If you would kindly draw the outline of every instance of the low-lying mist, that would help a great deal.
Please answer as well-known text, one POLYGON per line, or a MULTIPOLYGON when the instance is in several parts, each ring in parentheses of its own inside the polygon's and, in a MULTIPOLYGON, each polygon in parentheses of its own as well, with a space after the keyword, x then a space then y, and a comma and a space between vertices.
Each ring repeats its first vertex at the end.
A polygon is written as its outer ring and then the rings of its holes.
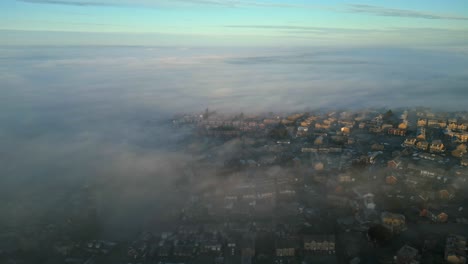
MULTIPOLYGON (((128 236, 159 222, 164 213, 177 212, 188 194, 177 188, 177 180, 202 157, 201 146, 189 146, 191 132, 179 127, 172 127, 170 120, 174 114, 193 111, 200 112, 207 107, 225 112, 290 111, 323 108, 351 108, 373 106, 387 106, 396 107, 421 105, 441 109, 460 109, 466 105, 466 92, 468 56, 454 51, 414 50, 389 48, 357 49, 272 49, 260 51, 256 49, 216 49, 212 48, 182 49, 131 47, 23 47, 25 48, 0 48, 0 226, 8 228, 20 228, 67 221, 67 210, 73 210, 74 195, 89 187, 95 192, 100 220, 103 224, 103 235, 116 238, 128 236)), ((236 142, 229 142, 214 151, 226 160, 236 147, 236 142)), ((215 179, 217 171, 199 168, 204 180, 215 179)), ((209 182, 197 182, 201 188, 209 182)))

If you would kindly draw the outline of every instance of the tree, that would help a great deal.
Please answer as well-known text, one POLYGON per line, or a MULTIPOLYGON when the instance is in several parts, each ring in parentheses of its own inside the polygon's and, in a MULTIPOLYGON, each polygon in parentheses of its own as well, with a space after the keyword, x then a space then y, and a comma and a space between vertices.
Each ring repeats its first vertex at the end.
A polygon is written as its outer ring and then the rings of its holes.
POLYGON ((273 128, 269 133, 269 136, 275 140, 282 140, 287 139, 289 138, 289 134, 287 129, 283 124, 279 124, 273 128))
POLYGON ((371 226, 368 231, 368 236, 371 241, 375 243, 380 245, 384 244, 389 240, 392 238, 392 234, 390 230, 384 226, 380 224, 376 224, 376 225, 371 226))
POLYGON ((388 121, 389 120, 393 118, 394 116, 394 114, 392 110, 391 109, 389 110, 384 114, 383 119, 384 120, 388 121))

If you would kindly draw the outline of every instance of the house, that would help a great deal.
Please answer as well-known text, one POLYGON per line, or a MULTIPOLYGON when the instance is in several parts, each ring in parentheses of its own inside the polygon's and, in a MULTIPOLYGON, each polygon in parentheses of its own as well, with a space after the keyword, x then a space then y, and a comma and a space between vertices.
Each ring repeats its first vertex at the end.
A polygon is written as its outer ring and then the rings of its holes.
POLYGON ((381 133, 382 131, 381 127, 379 126, 370 126, 369 128, 369 132, 374 133, 381 133))
POLYGON ((435 119, 430 119, 427 121, 427 125, 433 127, 439 126, 439 121, 435 119))
POLYGON ((366 209, 374 210, 376 206, 376 204, 374 202, 374 195, 370 193, 369 193, 362 196, 364 205, 366 209))
POLYGON ((458 158, 462 158, 464 154, 468 153, 467 152, 467 148, 466 144, 461 144, 457 146, 455 150, 453 150, 451 154, 453 155, 451 156, 458 158))
POLYGON ((423 127, 427 125, 427 119, 421 118, 419 118, 417 122, 417 126, 419 127, 423 127))
POLYGON ((223 263, 229 264, 242 263, 241 261, 241 257, 240 252, 237 241, 239 241, 237 239, 230 237, 226 240, 226 244, 224 248, 224 254, 225 262, 223 263))
POLYGON ((367 157, 368 163, 373 164, 376 162, 378 156, 384 153, 381 151, 376 151, 374 152, 370 152, 367 157))
POLYGON ((437 219, 439 223, 446 223, 448 220, 448 215, 446 213, 442 212, 437 215, 437 219))
POLYGON ((296 249, 298 249, 298 242, 296 238, 292 237, 285 237, 287 238, 282 237, 278 237, 275 241, 275 252, 277 257, 295 257, 296 255, 296 249))
POLYGON ((329 206, 333 207, 337 207, 344 208, 348 206, 350 202, 350 200, 349 199, 345 197, 332 194, 328 194, 326 197, 326 202, 329 206))
POLYGON ((314 164, 314 169, 317 171, 322 171, 324 168, 324 164, 322 162, 318 162, 314 164))
POLYGON ((317 137, 314 141, 314 145, 322 145, 324 140, 324 137, 322 136, 317 137))
POLYGON ((338 177, 338 182, 342 182, 340 183, 347 182, 351 182, 353 181, 352 177, 348 174, 342 173, 343 174, 339 174, 338 177))
POLYGON ((415 138, 406 138, 403 144, 403 145, 407 147, 411 147, 416 145, 417 139, 415 138))
POLYGON ((304 249, 306 253, 317 255, 335 255, 335 236, 333 235, 309 235, 304 237, 304 249))
POLYGON ((387 176, 385 180, 386 182, 386 184, 393 185, 395 185, 398 181, 398 180, 395 176, 391 175, 389 176, 387 176))
POLYGON ((216 239, 212 238, 201 242, 200 245, 200 252, 203 253, 220 253, 222 248, 222 244, 218 241, 216 239))
POLYGON ((402 165, 402 161, 400 159, 396 158, 396 159, 391 160, 388 162, 387 163, 387 167, 389 168, 396 169, 400 169, 402 165))
POLYGON ((468 123, 460 123, 459 125, 458 123, 457 130, 464 131, 468 129, 468 123))
POLYGON ((431 144, 430 145, 430 152, 434 152, 439 153, 445 152, 445 147, 441 140, 433 140, 431 144))
POLYGON ((416 138, 419 140, 425 140, 426 138, 426 129, 424 127, 420 127, 417 129, 416 138))
POLYGON ((417 141, 416 147, 421 150, 426 151, 429 147, 429 143, 426 141, 419 141, 418 143, 417 141))
POLYGON ((330 127, 330 125, 329 124, 325 124, 325 121, 323 124, 317 123, 315 124, 315 128, 318 129, 329 129, 330 127))
POLYGON ((466 238, 462 236, 452 234, 447 237, 446 241, 445 252, 445 259, 447 263, 456 264, 465 264, 466 262, 466 248, 467 244, 466 242, 466 238))
POLYGON ((352 128, 355 124, 355 122, 351 120, 340 120, 339 123, 344 126, 350 128, 352 128))
POLYGON ((280 121, 279 119, 266 119, 262 122, 266 125, 272 125, 270 126, 277 125, 281 122, 280 121))
POLYGON ((413 154, 413 149, 407 148, 406 148, 402 150, 401 153, 402 156, 408 156, 412 154, 413 154))
POLYGON ((232 240, 228 240, 226 244, 225 251, 224 255, 227 256, 235 256, 237 253, 237 244, 235 240, 231 239, 232 240))
POLYGON ((420 258, 418 250, 410 246, 406 245, 405 245, 397 252, 396 261, 397 264, 419 264, 420 262, 419 260, 420 258))
POLYGON ((457 141, 462 142, 468 142, 468 133, 466 132, 461 132, 459 133, 453 133, 454 137, 456 137, 457 141))
POLYGON ((309 148, 305 147, 301 149, 301 152, 304 153, 316 153, 318 152, 318 148, 309 148))
POLYGON ((388 212, 385 212, 381 213, 381 221, 383 225, 390 229, 393 233, 397 234, 405 230, 406 228, 406 223, 405 216, 400 214, 396 214, 388 212))
POLYGON ((422 217, 426 217, 430 220, 435 223, 446 223, 448 220, 448 216, 446 213, 442 212, 438 214, 436 214, 431 211, 427 209, 423 209, 422 211, 421 209, 420 216, 422 217))
POLYGON ((295 134, 299 137, 302 136, 306 136, 308 132, 308 127, 305 127, 301 126, 297 128, 297 133, 295 134))
POLYGON ((185 243, 181 242, 183 243, 179 243, 176 245, 174 245, 173 251, 173 255, 179 257, 191 257, 195 255, 197 253, 195 252, 196 246, 193 244, 189 243, 185 243))
POLYGON ((325 153, 340 153, 344 150, 340 147, 330 147, 329 149, 328 147, 328 152, 325 153))
POLYGON ((453 157, 458 158, 463 158, 463 156, 466 152, 467 151, 463 152, 463 151, 459 149, 456 149, 452 151, 451 154, 453 157))
POLYGON ((451 188, 447 188, 445 189, 439 190, 438 194, 440 199, 445 200, 449 200, 454 198, 455 196, 455 191, 451 188))
POLYGON ((464 181, 466 181, 467 178, 468 180, 468 170, 465 168, 454 168, 451 174, 457 178, 459 178, 456 181, 459 179, 464 181))
POLYGON ((420 153, 416 156, 418 157, 425 160, 436 161, 444 160, 439 156, 437 156, 434 154, 424 153, 420 153))
POLYGON ((458 123, 454 120, 450 121, 449 120, 449 124, 447 126, 448 129, 453 130, 457 130, 458 128, 458 123))
POLYGON ((400 119, 406 120, 408 117, 408 111, 406 110, 400 115, 400 119))
POLYGON ((336 122, 337 120, 336 118, 330 117, 322 122, 325 124, 330 125, 336 122))
POLYGON ((384 150, 385 146, 382 144, 381 144, 376 143, 372 145, 371 148, 372 150, 376 151, 380 151, 384 150))
POLYGON ((405 130, 405 132, 408 127, 408 123, 409 122, 405 121, 403 122, 398 125, 398 129, 404 130, 405 130))
POLYGON ((393 128, 393 125, 391 124, 383 124, 381 127, 382 130, 387 130, 393 128))
POLYGON ((406 135, 406 131, 405 129, 395 128, 392 128, 388 129, 388 134, 391 135, 400 136, 404 136, 406 135))
POLYGON ((302 113, 298 113, 296 114, 291 115, 286 118, 287 120, 295 122, 306 114, 302 113))
MULTIPOLYGON (((435 193, 432 191, 421 191, 417 196, 417 198, 424 202, 426 202, 431 201, 435 199, 435 193)), ((420 216, 427 216, 427 211, 426 214, 422 213, 423 212, 422 210, 420 216)))
POLYGON ((433 164, 428 161, 421 161, 417 164, 413 163, 408 164, 407 171, 415 173, 422 177, 427 178, 433 179, 444 174, 444 170, 433 164))
POLYGON ((282 119, 280 123, 284 125, 292 125, 294 122, 290 120, 286 119, 282 119))
POLYGON ((460 166, 468 166, 468 158, 467 157, 463 157, 461 160, 460 164, 462 165, 460 166))

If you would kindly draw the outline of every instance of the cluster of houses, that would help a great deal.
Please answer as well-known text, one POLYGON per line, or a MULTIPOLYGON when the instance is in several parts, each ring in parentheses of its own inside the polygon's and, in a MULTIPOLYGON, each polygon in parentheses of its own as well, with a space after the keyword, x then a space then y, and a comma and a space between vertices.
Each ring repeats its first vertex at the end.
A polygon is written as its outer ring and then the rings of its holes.
MULTIPOLYGON (((435 256, 448 263, 466 263, 468 212, 464 207, 468 182, 468 125, 466 113, 436 113, 423 109, 393 111, 370 110, 333 112, 320 111, 290 114, 224 115, 208 111, 201 114, 185 114, 173 119, 175 128, 183 126, 194 128, 193 140, 217 138, 212 145, 228 143, 234 138, 249 139, 232 141, 241 143, 239 149, 231 148, 223 153, 204 149, 203 158, 196 166, 215 172, 217 178, 204 182, 203 173, 192 172, 183 191, 187 198, 186 205, 173 209, 177 212, 164 232, 145 232, 127 246, 125 254, 127 263, 296 263, 370 263, 393 263, 404 264, 433 263, 426 260, 435 256), (436 237, 427 235, 415 236, 423 227, 436 237), (369 260, 361 258, 370 254, 369 260)), ((92 240, 78 246, 91 264, 97 257, 107 255, 115 249, 115 244, 100 240, 92 240)), ((76 247, 72 244, 55 246, 55 251, 67 258, 76 247)), ((95 210, 87 210, 92 217, 95 210)))
MULTIPOLYGON (((251 217, 277 213, 279 193, 290 195, 291 200, 297 202, 288 204, 289 208, 299 209, 300 215, 289 214, 290 218, 304 217, 310 221, 318 221, 324 217, 316 212, 324 205, 328 210, 340 212, 351 210, 350 218, 337 218, 343 232, 365 232, 371 225, 380 224, 394 236, 404 235, 413 225, 422 224, 442 225, 455 222, 460 223, 466 218, 460 200, 464 195, 468 173, 466 168, 468 164, 466 144, 467 140, 468 117, 465 113, 437 114, 424 110, 406 110, 397 115, 390 111, 382 113, 378 111, 334 112, 303 113, 265 117, 257 116, 255 120, 245 121, 243 126, 251 126, 264 137, 273 127, 282 126, 288 131, 288 137, 274 142, 279 146, 265 148, 265 154, 272 154, 276 157, 289 153, 290 165, 296 168, 294 178, 300 182, 296 185, 291 182, 281 182, 282 178, 276 178, 277 183, 243 185, 225 192, 223 207, 233 216, 241 208, 246 209, 243 214, 251 217), (389 204, 399 204, 404 207, 389 209, 389 204), (277 186, 290 186, 281 192, 277 186), (367 185, 368 191, 356 190, 367 185), (364 171, 356 174, 356 167, 364 171)), ((430 250, 403 244, 391 257, 392 263, 424 263, 422 259, 430 250)), ((276 242, 276 256, 293 257, 297 255, 298 241, 296 233, 289 233, 276 242)), ((335 239, 314 237, 309 244, 307 236, 302 236, 303 251, 312 248, 326 248, 322 251, 332 252, 329 246, 335 247, 335 239)), ((353 252, 350 244, 343 249, 348 263, 360 263, 359 254, 353 252)), ((454 257, 444 256, 449 263, 457 263, 454 257)), ((216 124, 201 122, 205 129, 216 124)), ((279 159, 274 159, 269 165, 274 165, 279 159)), ((334 233, 336 239, 342 239, 338 234, 334 233)), ((451 246, 447 239, 447 249, 451 246)))
POLYGON ((327 257, 336 262, 335 234, 304 235, 300 234, 291 235, 293 232, 290 226, 281 224, 275 225, 250 222, 240 223, 225 222, 221 224, 200 224, 180 225, 174 231, 164 232, 154 235, 148 232, 141 235, 128 247, 127 253, 128 261, 146 263, 154 262, 161 263, 167 263, 177 261, 176 263, 253 263, 254 257, 262 254, 270 256, 272 263, 282 263, 302 257, 327 257))
MULTIPOLYGON (((376 263, 421 264, 435 258, 447 263, 466 263, 468 214, 464 208, 465 190, 468 185, 468 157, 467 152, 468 130, 468 116, 463 113, 439 114, 425 110, 414 109, 391 112, 372 110, 337 112, 316 111, 311 113, 240 115, 224 115, 206 111, 202 114, 182 115, 172 120, 176 129, 185 126, 194 130, 194 140, 216 138, 215 144, 223 144, 237 138, 248 139, 232 141, 241 143, 239 153, 230 153, 229 161, 217 156, 217 151, 204 150, 205 158, 197 166, 206 166, 223 176, 204 184, 202 174, 194 172, 188 187, 184 190, 189 198, 183 207, 178 208, 173 220, 164 231, 144 232, 126 247, 125 257, 127 263, 287 263, 376 263), (430 231, 415 238, 414 234, 425 228, 430 231)), ((83 244, 82 249, 89 264, 113 251, 115 246, 99 239, 83 244)), ((70 248, 58 245, 56 250, 67 253, 70 248)))
POLYGON ((66 241, 62 241, 54 243, 53 248, 53 252, 63 258, 63 263, 70 264, 81 263, 95 263, 96 259, 100 257, 105 257, 116 251, 117 242, 102 240, 91 240, 89 241, 80 242, 66 241))

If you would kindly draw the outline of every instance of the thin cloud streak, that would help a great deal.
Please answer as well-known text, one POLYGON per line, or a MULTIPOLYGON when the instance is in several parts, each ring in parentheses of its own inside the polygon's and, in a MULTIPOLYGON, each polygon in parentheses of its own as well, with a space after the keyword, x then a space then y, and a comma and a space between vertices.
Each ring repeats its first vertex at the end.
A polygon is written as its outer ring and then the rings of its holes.
MULTIPOLYGON (((111 0, 98 2, 82 0, 18 0, 16 1, 38 4, 54 4, 61 5, 84 6, 144 6, 148 7, 155 6, 171 4, 190 4, 209 5, 225 7, 243 7, 247 6, 260 7, 275 7, 282 8, 280 7, 293 8, 302 8, 307 6, 305 5, 284 4, 278 3, 273 3, 254 1, 247 1, 225 0, 223 1, 219 0, 175 0, 169 1, 165 0, 149 1, 142 0, 132 1, 124 1, 114 2, 111 0)), ((309 8, 314 6, 309 5, 309 8)))
POLYGON ((311 32, 318 33, 341 32, 367 32, 384 31, 388 30, 376 29, 366 29, 344 28, 323 27, 305 26, 283 25, 226 25, 223 27, 229 28, 252 29, 262 29, 281 30, 285 30, 287 31, 292 30, 300 32, 301 31, 309 33, 311 32))
POLYGON ((149 1, 145 0, 123 1, 103 0, 99 1, 79 0, 18 0, 16 1, 37 4, 51 4, 77 6, 114 6, 112 7, 127 6, 156 7, 164 5, 172 5, 176 4, 189 5, 207 5, 232 8, 252 7, 265 8, 281 8, 314 9, 326 10, 334 12, 359 13, 390 17, 400 17, 426 19, 439 20, 458 20, 467 21, 468 17, 448 14, 443 14, 431 13, 423 11, 402 9, 362 4, 350 4, 340 7, 306 4, 278 3, 265 2, 261 1, 222 0, 161 0, 149 1))
POLYGON ((461 34, 466 34, 468 30, 458 30, 446 28, 431 28, 427 27, 419 28, 404 28, 400 27, 382 28, 371 28, 367 29, 359 28, 350 28, 328 27, 303 26, 289 25, 225 25, 224 28, 241 29, 248 29, 271 30, 280 30, 287 33, 320 33, 324 34, 335 33, 391 33, 406 32, 437 33, 446 32, 461 34))
POLYGON ((438 14, 412 10, 389 8, 379 6, 360 4, 349 4, 347 11, 353 13, 363 13, 376 15, 380 16, 395 17, 420 18, 425 19, 448 20, 468 20, 468 17, 463 16, 449 15, 438 14))
POLYGON ((76 1, 56 0, 18 0, 16 1, 23 2, 37 4, 51 4, 60 5, 81 6, 118 6, 118 4, 114 4, 106 2, 80 1, 76 1))
POLYGON ((272 29, 291 30, 289 29, 296 30, 304 30, 317 31, 321 31, 326 28, 316 27, 303 26, 283 25, 225 25, 224 27, 228 28, 232 28, 251 29, 272 29))

